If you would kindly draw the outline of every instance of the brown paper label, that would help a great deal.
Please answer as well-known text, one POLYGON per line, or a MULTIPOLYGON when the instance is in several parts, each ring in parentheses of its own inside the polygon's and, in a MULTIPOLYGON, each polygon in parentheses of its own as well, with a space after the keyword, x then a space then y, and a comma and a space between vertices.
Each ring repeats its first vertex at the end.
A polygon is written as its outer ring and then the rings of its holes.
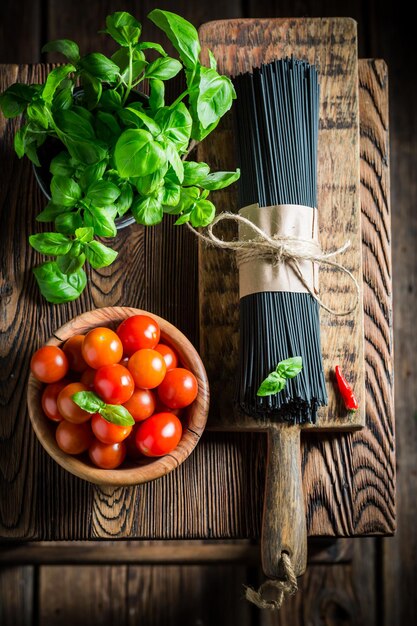
MULTIPOLYGON (((266 207, 260 207, 257 203, 240 209, 239 214, 251 221, 270 237, 276 236, 291 237, 318 242, 318 220, 317 209, 301 205, 278 205, 266 207)), ((308 290, 288 263, 273 264, 269 259, 254 257, 249 261, 241 264, 239 268, 239 286, 240 298, 250 294, 270 291, 303 292, 307 294, 308 290)), ((305 281, 311 289, 318 293, 318 270, 315 263, 311 261, 298 261, 298 266, 305 281)), ((251 228, 245 224, 239 223, 239 240, 243 241, 254 240, 257 236, 251 228)))

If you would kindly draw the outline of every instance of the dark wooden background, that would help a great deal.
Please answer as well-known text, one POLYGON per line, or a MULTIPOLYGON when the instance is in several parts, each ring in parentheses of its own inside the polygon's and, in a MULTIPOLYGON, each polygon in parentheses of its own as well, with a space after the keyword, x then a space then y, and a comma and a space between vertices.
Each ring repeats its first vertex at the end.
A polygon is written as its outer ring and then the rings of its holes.
MULTIPOLYGON (((196 26, 205 21, 232 17, 313 16, 351 16, 359 22, 359 57, 382 58, 388 63, 390 83, 391 184, 397 453, 397 505, 398 529, 395 538, 354 540, 326 550, 316 547, 310 551, 317 554, 303 580, 301 592, 276 616, 261 614, 241 600, 243 583, 256 582, 260 575, 253 550, 247 543, 236 544, 229 562, 212 564, 200 562, 220 554, 204 552, 197 563, 193 555, 197 549, 184 544, 174 544, 170 558, 166 556, 166 544, 155 544, 147 566, 118 564, 118 543, 92 545, 89 553, 72 545, 62 545, 52 556, 48 546, 39 546, 30 564, 9 563, 0 567, 0 625, 63 625, 77 620, 81 624, 178 624, 200 626, 213 624, 272 625, 328 625, 401 626, 415 623, 417 612, 416 576, 417 542, 416 506, 417 394, 414 366, 417 343, 415 328, 416 303, 417 187, 415 168, 417 153, 417 127, 415 53, 415 35, 412 20, 397 3, 386 0, 305 1, 249 0, 180 0, 116 2, 112 0, 3 0, 0 6, 0 63, 31 63, 48 60, 40 56, 40 47, 49 40, 66 36, 80 42, 83 50, 106 50, 103 38, 95 34, 107 14, 115 10, 129 10, 145 23, 145 15, 154 7, 171 9, 192 20, 196 26), (175 553, 183 556, 184 565, 175 564, 175 553), (107 560, 112 564, 97 566, 90 564, 107 560), (163 559, 170 564, 154 564, 163 559)), ((147 24, 147 40, 156 37, 155 28, 147 24)), ((245 435, 232 435, 223 441, 241 439, 245 435)))

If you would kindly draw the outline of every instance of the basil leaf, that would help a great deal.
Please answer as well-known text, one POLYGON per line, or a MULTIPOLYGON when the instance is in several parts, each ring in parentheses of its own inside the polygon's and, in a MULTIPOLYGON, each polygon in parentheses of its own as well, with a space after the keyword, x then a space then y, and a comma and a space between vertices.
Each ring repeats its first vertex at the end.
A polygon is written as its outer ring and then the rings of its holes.
POLYGON ((164 57, 168 56, 166 52, 160 44, 151 42, 141 42, 137 44, 136 43, 135 49, 138 50, 143 50, 152 49, 156 51, 164 57))
POLYGON ((106 32, 118 43, 122 46, 127 47, 138 42, 141 32, 141 25, 130 13, 122 11, 124 12, 116 12, 106 17, 106 32))
POLYGON ((171 12, 155 9, 148 14, 148 18, 165 33, 177 51, 186 68, 193 68, 197 65, 201 48, 197 31, 193 25, 183 18, 171 12))
POLYGON ((268 376, 261 384, 257 391, 257 396, 262 397, 273 395, 278 393, 283 390, 286 384, 286 379, 282 377, 276 372, 271 372, 268 376))
POLYGON ((75 65, 70 64, 60 66, 50 71, 49 73, 42 91, 42 97, 45 102, 51 104, 56 90, 62 81, 72 72, 76 71, 75 65))
POLYGON ((84 94, 83 101, 88 108, 90 110, 94 109, 100 100, 103 91, 102 86, 100 79, 96 77, 85 71, 82 71, 80 74, 81 83, 84 90, 84 94))
POLYGON ((71 177, 74 172, 74 168, 71 162, 71 158, 68 152, 63 151, 56 156, 51 160, 49 170, 54 176, 71 177))
POLYGON ((115 111, 122 107, 122 102, 121 97, 119 93, 113 90, 106 90, 105 92, 104 90, 100 99, 100 106, 109 111, 115 111))
POLYGON ((190 139, 192 127, 192 118, 187 108, 183 103, 179 103, 174 109, 169 109, 167 106, 158 110, 155 116, 155 120, 159 125, 165 137, 171 141, 177 146, 178 150, 186 150, 190 139))
POLYGON ((233 100, 236 96, 232 82, 228 77, 219 75, 216 70, 203 67, 200 68, 200 80, 198 89, 197 104, 197 116, 204 130, 205 128, 216 122, 231 108, 233 100))
POLYGON ((55 93, 53 98, 52 107, 52 112, 55 113, 59 110, 66 110, 70 108, 73 104, 73 81, 65 79, 61 84, 55 93))
POLYGON ((58 215, 67 211, 67 207, 58 205, 55 205, 51 200, 46 206, 42 212, 37 215, 36 220, 40 222, 50 222, 55 220, 58 215))
POLYGON ((70 40, 66 39, 58 39, 60 40, 55 40, 44 45, 41 52, 58 52, 62 54, 72 63, 77 63, 80 57, 79 47, 76 43, 70 40))
POLYGON ((175 221, 174 225, 178 226, 183 224, 189 222, 190 220, 191 215, 190 212, 187 212, 182 215, 175 221))
POLYGON ((153 62, 148 65, 145 71, 145 77, 151 79, 168 80, 176 76, 182 69, 182 64, 177 60, 170 57, 163 57, 157 59, 153 62))
POLYGON ((163 211, 161 203, 158 199, 153 196, 149 196, 147 197, 139 198, 134 201, 131 208, 131 211, 137 222, 144 225, 149 226, 155 225, 161 222, 163 218, 163 211))
POLYGON ((94 77, 99 79, 102 81, 115 82, 119 74, 119 68, 117 64, 101 53, 90 53, 80 59, 79 66, 94 77))
POLYGON ((216 70, 217 68, 217 62, 214 56, 214 55, 210 49, 207 49, 208 54, 209 58, 209 64, 210 68, 216 70))
POLYGON ((174 144, 167 139, 165 149, 168 160, 175 174, 178 183, 183 183, 184 173, 183 162, 180 157, 174 144))
POLYGON ((150 90, 149 105, 152 111, 155 111, 160 108, 164 107, 165 101, 165 86, 162 80, 152 79, 150 82, 150 90))
POLYGON ((87 191, 86 198, 92 202, 95 206, 100 207, 111 205, 115 202, 120 195, 120 191, 116 185, 108 181, 104 180, 99 180, 91 184, 87 191))
POLYGON ((191 212, 190 219, 191 224, 195 227, 204 227, 212 222, 215 216, 215 207, 212 202, 205 199, 199 199, 191 212))
POLYGON ((116 119, 115 116, 106 112, 101 111, 97 112, 96 125, 96 130, 98 138, 110 144, 116 143, 117 139, 121 132, 121 128, 116 119))
POLYGON ((53 232, 36 234, 29 237, 29 244, 37 251, 43 254, 58 256, 68 253, 72 246, 72 241, 65 236, 61 234, 53 232))
POLYGON ((159 169, 166 163, 166 155, 161 147, 153 138, 149 132, 142 129, 128 129, 122 133, 116 144, 114 156, 116 165, 121 177, 126 178, 150 174, 159 169))
POLYGON ((58 232, 65 234, 70 235, 74 234, 76 230, 82 226, 82 220, 80 214, 77 212, 66 212, 58 215, 55 219, 55 227, 58 232))
POLYGON ((41 101, 34 101, 28 105, 26 113, 28 119, 40 125, 43 129, 48 129, 49 125, 49 119, 50 114, 45 104, 41 101))
POLYGON ((43 264, 37 267, 33 270, 38 285, 42 294, 48 302, 58 304, 75 300, 79 297, 86 285, 86 277, 85 273, 81 268, 75 272, 69 275, 64 274, 59 268, 56 262, 51 261, 43 264))
POLYGON ((164 206, 164 212, 175 215, 183 213, 188 213, 188 218, 184 221, 189 221, 191 212, 194 208, 196 203, 199 199, 200 193, 199 189, 195 187, 189 187, 185 188, 183 186, 180 190, 180 199, 177 205, 174 207, 164 206))
POLYGON ((298 375, 301 371, 303 366, 301 356, 295 356, 282 361, 277 365, 276 372, 282 377, 288 379, 293 378, 298 375))
POLYGON ((130 183, 126 181, 125 183, 121 185, 121 193, 115 205, 117 209, 117 213, 119 217, 123 216, 127 212, 131 206, 133 199, 133 191, 130 183))
POLYGON ((183 186, 195 185, 199 185, 202 180, 206 179, 210 171, 210 167, 206 163, 202 162, 185 161, 183 162, 184 172, 183 186))
POLYGON ((88 243, 92 241, 94 236, 94 231, 92 227, 81 227, 77 229, 76 228, 75 235, 77 239, 80 243, 88 243))
POLYGON ((136 127, 141 127, 145 126, 154 136, 161 134, 161 129, 157 123, 153 119, 147 115, 142 111, 130 106, 123 111, 131 113, 129 119, 134 121, 136 127))
POLYGON ((106 170, 107 164, 104 160, 103 162, 96 163, 86 166, 78 181, 82 189, 85 190, 91 185, 98 180, 101 180, 104 173, 106 170))
POLYGON ((143 177, 139 177, 135 179, 136 187, 140 194, 144 195, 148 195, 153 194, 156 190, 162 186, 167 167, 163 167, 148 175, 143 177))
POLYGON ((91 266, 95 269, 106 267, 113 263, 116 258, 118 253, 100 242, 96 241, 92 241, 84 247, 86 257, 91 266))
POLYGON ((56 262, 59 269, 62 273, 67 274, 71 274, 77 272, 84 264, 86 259, 85 254, 81 253, 75 257, 70 253, 65 255, 57 257, 56 262))
MULTIPOLYGON (((118 233, 114 222, 114 215, 108 211, 109 207, 101 208, 90 205, 84 213, 84 223, 88 226, 93 227, 95 234, 104 237, 114 237, 118 233)), ((116 208, 113 214, 117 213, 116 208)))
POLYGON ((97 413, 106 407, 106 403, 101 400, 98 395, 93 392, 89 391, 80 391, 72 395, 71 398, 75 404, 84 410, 89 413, 97 413))
POLYGON ((98 411, 103 418, 107 421, 121 426, 130 426, 135 424, 135 421, 129 412, 124 406, 120 405, 113 405, 107 404, 102 408, 98 411))
POLYGON ((180 201, 180 197, 181 187, 178 185, 168 180, 165 180, 165 185, 163 191, 162 203, 164 206, 164 210, 166 213, 165 207, 176 207, 180 201))
POLYGON ((69 207, 73 207, 81 197, 82 193, 79 185, 73 179, 62 176, 53 176, 50 185, 52 200, 54 204, 69 207))
MULTIPOLYGON (((64 110, 56 112, 55 121, 59 130, 66 135, 69 135, 71 139, 85 139, 94 140, 95 138, 94 128, 88 118, 87 120, 84 115, 74 110, 64 110)), ((82 110, 82 107, 78 108, 82 110)))
POLYGON ((19 83, 15 83, 6 89, 0 96, 0 107, 3 113, 6 118, 12 118, 22 114, 36 93, 36 91, 33 86, 19 83))
POLYGON ((211 191, 223 189, 236 181, 240 178, 240 171, 238 168, 235 172, 217 172, 209 174, 204 178, 199 181, 199 186, 207 190, 211 191))

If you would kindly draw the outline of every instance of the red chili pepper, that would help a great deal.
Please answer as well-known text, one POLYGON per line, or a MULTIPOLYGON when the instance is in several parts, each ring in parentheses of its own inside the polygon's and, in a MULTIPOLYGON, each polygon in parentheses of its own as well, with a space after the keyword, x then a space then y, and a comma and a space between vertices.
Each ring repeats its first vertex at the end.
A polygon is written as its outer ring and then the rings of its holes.
POLYGON ((358 403, 353 391, 350 385, 345 378, 341 372, 340 366, 335 366, 335 373, 338 386, 340 392, 344 401, 345 407, 348 410, 353 412, 359 409, 358 403))

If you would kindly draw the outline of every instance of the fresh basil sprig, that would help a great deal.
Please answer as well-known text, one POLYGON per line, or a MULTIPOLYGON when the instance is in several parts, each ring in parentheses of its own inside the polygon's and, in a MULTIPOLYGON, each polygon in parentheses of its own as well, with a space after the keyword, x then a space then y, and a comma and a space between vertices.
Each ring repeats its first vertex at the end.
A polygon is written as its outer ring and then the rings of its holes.
POLYGON ((132 416, 126 408, 121 405, 115 405, 107 404, 103 401, 93 392, 80 391, 72 395, 72 400, 81 408, 87 412, 93 414, 98 413, 107 421, 120 426, 130 426, 136 424, 132 416))
POLYGON ((55 231, 30 236, 30 243, 39 252, 56 258, 36 268, 35 276, 42 293, 49 302, 59 303, 76 299, 86 285, 86 276, 82 266, 87 260, 94 269, 109 266, 118 255, 95 237, 115 238, 117 232, 115 220, 130 211, 138 223, 147 226, 159 224, 167 213, 176 216, 176 226, 188 222, 195 227, 206 227, 215 217, 215 206, 208 198, 210 192, 227 187, 239 178, 240 172, 211 172, 208 164, 186 160, 194 145, 214 130, 222 117, 231 107, 236 95, 230 78, 218 74, 215 57, 209 51, 209 68, 201 64, 200 56, 201 48, 197 31, 193 25, 174 13, 155 9, 147 17, 164 32, 179 57, 171 58, 160 44, 141 40, 142 27, 135 17, 122 10, 106 17, 106 32, 119 46, 111 58, 97 51, 82 55, 77 44, 67 39, 56 40, 44 46, 43 52, 58 52, 66 58, 66 64, 52 69, 42 85, 13 84, 0 97, 0 108, 8 119, 24 114, 24 123, 15 136, 15 150, 19 157, 26 156, 39 167, 38 149, 50 136, 60 141, 63 149, 50 163, 51 181, 50 190, 51 200, 36 219, 41 222, 53 222, 55 231), (180 73, 184 73, 186 88, 173 102, 166 102, 165 83, 180 73), (150 98, 137 93, 145 79, 149 83, 150 98), (79 83, 82 88, 81 94, 74 90, 79 83))
POLYGON ((295 356, 279 362, 275 370, 271 372, 261 384, 257 392, 257 396, 263 397, 277 394, 282 391, 285 387, 288 379, 294 378, 296 376, 302 371, 302 356, 295 356))

